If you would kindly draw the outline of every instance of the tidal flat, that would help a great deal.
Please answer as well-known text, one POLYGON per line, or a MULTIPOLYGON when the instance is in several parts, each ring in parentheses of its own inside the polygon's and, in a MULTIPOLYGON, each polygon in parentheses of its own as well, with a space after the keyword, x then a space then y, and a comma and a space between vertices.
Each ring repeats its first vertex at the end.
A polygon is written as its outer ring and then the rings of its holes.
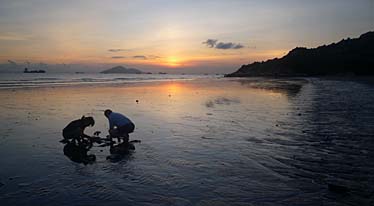
POLYGON ((10 88, 0 89, 0 202, 5 205, 374 205, 374 136, 374 86, 373 82, 314 78, 202 78, 193 80, 178 80, 96 85, 50 86, 34 88, 10 88), (104 136, 107 132, 108 123, 102 112, 107 108, 123 113, 132 119, 137 127, 129 138, 141 140, 136 146, 136 150, 119 161, 113 162, 106 160, 109 148, 93 147, 89 153, 96 155, 96 162, 86 165, 75 163, 64 156, 61 132, 68 123, 84 115, 94 117, 96 124, 85 132, 90 135, 99 130, 104 136))

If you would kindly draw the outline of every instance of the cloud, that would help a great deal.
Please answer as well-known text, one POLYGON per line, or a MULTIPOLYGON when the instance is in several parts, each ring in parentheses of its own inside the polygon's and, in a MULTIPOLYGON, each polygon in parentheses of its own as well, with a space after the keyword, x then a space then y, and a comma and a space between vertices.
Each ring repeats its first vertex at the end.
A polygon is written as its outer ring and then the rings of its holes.
POLYGON ((162 57, 154 55, 150 55, 149 54, 148 59, 158 59, 162 57))
POLYGON ((147 60, 148 58, 146 56, 142 55, 137 55, 132 57, 135 59, 147 60))
POLYGON ((155 55, 147 55, 149 56, 141 55, 136 55, 131 58, 143 60, 158 59, 162 57, 155 55))
POLYGON ((124 49, 110 49, 107 51, 112 52, 116 52, 127 51, 124 49))
POLYGON ((110 58, 116 59, 127 58, 124 56, 113 56, 110 58))
POLYGON ((220 42, 214 47, 217 49, 240 49, 244 47, 244 46, 240 44, 236 44, 231 42, 226 43, 222 42, 220 42))
POLYGON ((9 34, 0 34, 0 41, 24 41, 29 39, 29 37, 27 36, 25 36, 17 34, 9 33, 11 34, 7 33, 9 34))
POLYGON ((245 47, 241 44, 237 44, 232 48, 235 49, 240 49, 245 47))
POLYGON ((225 43, 226 42, 218 42, 218 40, 214 39, 209 39, 202 43, 205 44, 208 46, 208 47, 218 49, 240 49, 245 47, 242 44, 229 42, 225 43))
POLYGON ((18 64, 16 62, 11 60, 7 60, 10 64, 16 66, 18 64))
POLYGON ((209 39, 204 42, 201 43, 208 45, 207 46, 209 47, 211 47, 209 48, 215 47, 216 44, 218 40, 214 39, 209 39))

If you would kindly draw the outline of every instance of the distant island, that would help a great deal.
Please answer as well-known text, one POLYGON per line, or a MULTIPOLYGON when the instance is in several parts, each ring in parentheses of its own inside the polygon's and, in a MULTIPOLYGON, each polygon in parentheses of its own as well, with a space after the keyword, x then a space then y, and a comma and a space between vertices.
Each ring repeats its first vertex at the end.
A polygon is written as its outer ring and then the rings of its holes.
POLYGON ((99 73, 108 74, 116 74, 120 73, 127 74, 143 74, 143 72, 137 69, 133 68, 126 68, 122 66, 118 66, 114 67, 110 69, 105 70, 99 73))
POLYGON ((25 68, 23 72, 24 73, 46 73, 46 71, 44 70, 28 70, 28 68, 25 68))
POLYGON ((303 48, 299 47, 292 50, 285 56, 281 58, 277 58, 263 62, 255 62, 251 64, 241 66, 240 69, 233 73, 225 75, 225 77, 243 77, 266 76, 270 76, 275 77, 280 76, 312 76, 335 75, 374 75, 374 32, 368 32, 355 39, 348 39, 335 43, 326 46, 326 45, 311 49, 303 48))

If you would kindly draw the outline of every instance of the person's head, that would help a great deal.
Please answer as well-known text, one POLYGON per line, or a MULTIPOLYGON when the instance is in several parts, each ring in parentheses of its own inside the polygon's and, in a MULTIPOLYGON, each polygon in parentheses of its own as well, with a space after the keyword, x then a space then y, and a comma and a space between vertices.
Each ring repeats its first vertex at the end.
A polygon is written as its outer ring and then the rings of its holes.
POLYGON ((108 119, 109 117, 112 112, 110 109, 106 109, 104 112, 104 114, 108 119))
POLYGON ((84 126, 88 127, 86 126, 92 126, 90 127, 94 126, 95 122, 93 118, 94 117, 88 117, 82 116, 81 120, 83 121, 84 126))

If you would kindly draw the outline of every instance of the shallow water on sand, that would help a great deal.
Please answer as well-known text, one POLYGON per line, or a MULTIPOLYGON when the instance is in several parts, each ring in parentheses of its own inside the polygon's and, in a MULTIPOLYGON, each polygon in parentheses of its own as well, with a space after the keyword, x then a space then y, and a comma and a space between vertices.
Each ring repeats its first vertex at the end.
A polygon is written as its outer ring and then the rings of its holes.
POLYGON ((188 81, 172 81, 144 83, 46 88, 6 89, 0 90, 0 202, 5 205, 227 205, 373 205, 374 184, 373 141, 374 127, 374 85, 355 81, 342 81, 322 79, 269 79, 252 78, 248 79, 203 79, 188 81), (125 114, 135 122, 136 129, 129 139, 139 139, 135 152, 117 162, 107 162, 108 148, 93 147, 90 152, 97 156, 97 162, 86 166, 72 162, 63 154, 63 145, 58 142, 61 138, 61 130, 71 121, 83 115, 93 115, 96 121, 96 126, 85 133, 92 134, 95 130, 106 131, 107 123, 102 113, 106 107, 125 114), (335 192, 328 189, 329 184, 347 188, 347 192, 335 192))

